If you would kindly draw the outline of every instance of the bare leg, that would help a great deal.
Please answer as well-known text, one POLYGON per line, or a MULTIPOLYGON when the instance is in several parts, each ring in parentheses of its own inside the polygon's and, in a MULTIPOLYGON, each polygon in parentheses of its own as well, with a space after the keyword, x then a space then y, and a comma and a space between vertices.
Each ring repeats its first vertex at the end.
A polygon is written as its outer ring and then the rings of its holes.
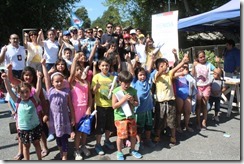
POLYGON ((35 140, 33 143, 33 144, 35 148, 38 159, 38 160, 42 160, 41 151, 40 141, 39 140, 35 140))
POLYGON ((184 107, 184 117, 186 130, 187 130, 191 132, 193 132, 193 129, 189 127, 189 122, 191 110, 191 100, 192 99, 188 98, 185 100, 184 107))
POLYGON ((181 115, 184 103, 184 101, 180 98, 177 97, 176 100, 176 112, 177 126, 177 131, 180 133, 182 133, 181 122, 181 115))
POLYGON ((202 104, 201 99, 197 99, 197 103, 196 106, 197 104, 196 109, 196 117, 197 125, 197 129, 201 129, 201 121, 200 117, 201 111, 201 102, 202 104))
POLYGON ((24 159, 26 160, 30 160, 30 155, 29 151, 30 147, 30 143, 26 143, 28 144, 23 144, 23 149, 24 159))
POLYGON ((78 131, 76 131, 75 138, 74 143, 75 141, 75 149, 76 151, 79 150, 80 142, 81 133, 78 131))

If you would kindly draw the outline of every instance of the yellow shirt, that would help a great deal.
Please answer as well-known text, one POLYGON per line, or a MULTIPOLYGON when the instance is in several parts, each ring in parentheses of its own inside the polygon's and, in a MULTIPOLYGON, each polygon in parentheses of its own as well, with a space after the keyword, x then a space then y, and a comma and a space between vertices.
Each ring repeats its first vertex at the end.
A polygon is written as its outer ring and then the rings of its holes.
POLYGON ((110 90, 110 88, 112 85, 113 80, 114 76, 112 75, 106 76, 100 73, 99 73, 95 75, 92 80, 92 89, 98 82, 101 85, 97 92, 95 94, 95 100, 96 106, 105 107, 112 107, 112 98, 108 99, 108 95, 110 90))
POLYGON ((39 45, 34 45, 33 43, 29 42, 27 42, 27 52, 28 50, 27 62, 29 62, 40 63, 40 62, 42 58, 43 48, 39 45))
POLYGON ((173 83, 172 81, 173 75, 172 71, 170 71, 166 74, 162 74, 162 75, 158 77, 157 81, 155 82, 156 79, 155 78, 158 73, 157 71, 155 75, 155 77, 154 75, 153 81, 156 85, 156 100, 157 102, 161 102, 165 101, 174 100, 175 98, 173 88, 173 83))

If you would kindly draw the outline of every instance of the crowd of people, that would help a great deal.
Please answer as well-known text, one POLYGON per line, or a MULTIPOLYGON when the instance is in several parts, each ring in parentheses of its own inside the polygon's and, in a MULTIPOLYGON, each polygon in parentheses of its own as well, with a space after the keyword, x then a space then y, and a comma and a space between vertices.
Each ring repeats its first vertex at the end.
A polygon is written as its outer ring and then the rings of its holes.
MULTIPOLYGON (((18 152, 14 159, 19 160, 23 159, 30 160, 30 143, 34 145, 38 159, 40 160, 49 154, 48 143, 55 139, 60 152, 60 159, 67 160, 68 146, 68 138, 74 139, 74 160, 83 160, 83 155, 90 156, 91 152, 86 146, 87 142, 87 134, 79 131, 77 127, 81 119, 85 116, 89 116, 96 109, 95 125, 91 124, 96 140, 95 150, 99 156, 105 154, 102 145, 102 135, 105 134, 104 146, 112 150, 117 149, 117 160, 125 160, 122 148, 126 145, 130 147, 130 154, 138 159, 143 157, 139 151, 145 147, 154 147, 161 139, 161 132, 166 126, 170 128, 169 146, 177 145, 177 135, 186 131, 191 133, 195 131, 189 124, 191 112, 196 114, 196 130, 206 129, 208 111, 207 106, 209 101, 211 107, 215 103, 215 110, 214 121, 219 121, 220 100, 221 94, 226 88, 223 82, 223 70, 219 67, 215 67, 212 63, 208 62, 204 50, 197 52, 191 71, 189 69, 189 58, 187 53, 180 61, 175 49, 171 50, 175 56, 175 64, 171 68, 168 61, 155 45, 152 37, 144 35, 141 29, 124 29, 120 26, 115 26, 111 23, 106 23, 106 31, 100 28, 79 29, 73 26, 65 31, 60 31, 53 29, 48 30, 45 38, 43 30, 29 31, 24 34, 23 46, 20 45, 19 36, 15 34, 10 35, 9 44, 1 48, 0 63, 5 62, 6 71, 1 76, 8 93, 7 99, 12 114, 16 119, 16 125, 18 132, 18 152), (116 146, 110 142, 111 133, 117 133, 116 146), (180 125, 184 114, 184 126, 180 125), (44 131, 45 127, 49 131, 47 136, 44 131), (139 148, 134 148, 137 143, 139 148), (195 107, 192 102, 196 102, 195 107), (150 135, 153 131, 154 136, 150 135)), ((238 49, 231 49, 235 46, 232 41, 228 41, 224 57, 229 62, 223 67, 227 76, 240 71, 240 51, 238 57, 238 49)), ((216 62, 220 62, 220 58, 216 58, 216 62)))

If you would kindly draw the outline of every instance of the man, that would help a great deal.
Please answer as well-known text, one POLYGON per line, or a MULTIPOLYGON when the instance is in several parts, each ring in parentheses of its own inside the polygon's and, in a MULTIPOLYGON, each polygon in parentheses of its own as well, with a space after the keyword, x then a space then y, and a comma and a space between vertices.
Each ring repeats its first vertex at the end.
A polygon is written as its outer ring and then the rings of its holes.
POLYGON ((239 71, 240 73, 240 51, 239 49, 235 47, 235 42, 231 39, 230 39, 226 41, 226 48, 223 55, 224 61, 224 66, 225 76, 227 77, 231 77, 231 79, 233 75, 238 73, 239 71))
POLYGON ((5 62, 5 66, 6 66, 10 63, 12 63, 12 72, 15 77, 20 79, 21 77, 22 71, 25 67, 25 64, 26 52, 24 47, 19 45, 19 38, 17 34, 11 34, 9 40, 10 44, 6 46, 6 44, 1 50, 0 58, 0 62, 1 64, 4 60, 5 62))

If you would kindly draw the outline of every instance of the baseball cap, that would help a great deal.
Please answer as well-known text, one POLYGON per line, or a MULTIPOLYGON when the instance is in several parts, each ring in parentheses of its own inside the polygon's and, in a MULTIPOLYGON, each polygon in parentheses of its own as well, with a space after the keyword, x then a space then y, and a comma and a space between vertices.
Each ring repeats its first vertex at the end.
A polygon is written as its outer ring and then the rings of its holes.
POLYGON ((136 34, 136 30, 135 29, 131 29, 130 32, 130 34, 136 34))
POLYGON ((66 31, 63 31, 63 35, 66 36, 70 35, 70 33, 67 29, 66 31))
POLYGON ((102 28, 98 28, 98 31, 103 31, 102 28))
POLYGON ((78 29, 74 26, 70 26, 72 27, 69 27, 68 31, 71 32, 76 30, 78 29))
POLYGON ((130 38, 130 35, 126 33, 126 34, 123 35, 123 37, 124 39, 129 38, 130 38))

